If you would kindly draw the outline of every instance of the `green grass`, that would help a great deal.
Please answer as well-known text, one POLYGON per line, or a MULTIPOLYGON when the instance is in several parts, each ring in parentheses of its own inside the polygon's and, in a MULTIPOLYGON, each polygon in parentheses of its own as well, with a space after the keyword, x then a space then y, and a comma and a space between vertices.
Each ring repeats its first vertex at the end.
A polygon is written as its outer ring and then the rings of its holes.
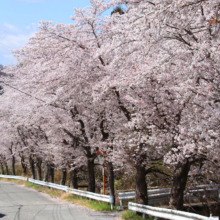
MULTIPOLYGON (((56 197, 67 202, 86 207, 97 211, 111 211, 111 207, 110 204, 102 202, 98 202, 93 200, 90 201, 89 199, 77 196, 70 193, 63 192, 59 190, 53 189, 51 189, 47 187, 39 186, 35 184, 29 182, 25 182, 25 186, 30 188, 34 188, 34 189, 48 194, 51 196, 56 197)), ((115 205, 114 210, 118 209, 117 208, 115 205)))
MULTIPOLYGON (((122 214, 122 219, 127 220, 143 220, 143 218, 142 217, 138 215, 133 212, 129 211, 124 211, 122 214)), ((149 218, 146 218, 146 220, 153 220, 155 219, 151 217, 147 217, 149 218)))
POLYGON ((62 196, 63 192, 59 190, 50 188, 44 186, 40 186, 29 182, 25 182, 25 186, 31 188, 32 188, 39 191, 47 194, 53 197, 57 197, 60 198, 62 196))
POLYGON ((24 182, 26 181, 13 179, 0 178, 0 181, 10 182, 20 185, 24 185, 24 182))
MULTIPOLYGON (((60 199, 61 199, 70 203, 71 203, 85 207, 98 211, 111 211, 111 207, 110 204, 104 202, 100 202, 92 200, 90 200, 86 198, 77 196, 70 193, 63 193, 63 194, 60 199)), ((115 206, 114 205, 113 210, 117 210, 117 207, 115 206)))
MULTIPOLYGON (((89 201, 89 208, 90 208, 97 211, 110 211, 111 209, 111 208, 110 204, 102 202, 93 201, 89 201)), ((113 207, 114 210, 118 209, 115 207, 117 206, 113 207)))
POLYGON ((44 188, 41 186, 39 186, 35 184, 29 182, 25 182, 25 186, 31 188, 35 188, 33 189, 40 190, 44 188))
MULTIPOLYGON (((50 195, 51 196, 56 197, 67 202, 82 206, 98 211, 111 211, 111 207, 109 203, 94 201, 95 200, 90 200, 86 198, 77 196, 70 193, 63 192, 59 190, 53 189, 51 189, 47 187, 39 186, 35 184, 29 182, 25 182, 25 186, 30 188, 34 188, 34 189, 50 195)), ((117 208, 118 207, 114 206, 113 210, 117 210, 117 208)))

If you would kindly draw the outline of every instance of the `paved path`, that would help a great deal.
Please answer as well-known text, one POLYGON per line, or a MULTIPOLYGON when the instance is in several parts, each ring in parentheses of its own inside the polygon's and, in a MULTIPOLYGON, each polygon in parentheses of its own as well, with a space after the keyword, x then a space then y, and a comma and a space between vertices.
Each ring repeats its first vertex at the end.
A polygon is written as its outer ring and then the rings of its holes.
POLYGON ((91 210, 71 204, 67 203, 55 198, 53 198, 48 195, 39 192, 33 189, 27 188, 23 186, 16 185, 12 183, 0 182, 0 219, 7 220, 116 220, 120 213, 114 212, 99 212, 91 210))

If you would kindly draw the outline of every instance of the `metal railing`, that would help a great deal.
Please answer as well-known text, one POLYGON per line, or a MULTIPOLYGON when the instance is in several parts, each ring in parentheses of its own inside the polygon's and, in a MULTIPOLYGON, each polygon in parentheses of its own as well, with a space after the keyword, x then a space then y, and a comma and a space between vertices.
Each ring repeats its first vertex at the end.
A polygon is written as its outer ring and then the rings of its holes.
POLYGON ((6 175, 0 175, 1 178, 14 179, 22 180, 27 181, 27 179, 29 178, 20 176, 6 175))
POLYGON ((28 178, 28 182, 29 182, 39 185, 46 186, 51 188, 58 189, 63 191, 68 192, 68 188, 70 187, 62 185, 61 185, 49 182, 45 182, 43 181, 37 180, 30 178, 28 178))
MULTIPOLYGON (((151 205, 155 204, 155 203, 168 201, 170 197, 170 194, 171 188, 165 188, 163 189, 158 189, 148 190, 148 203, 151 205)), ((134 199, 135 197, 135 191, 131 191, 129 192, 118 192, 118 196, 120 203, 121 208, 123 205, 123 200, 134 199)))
POLYGON ((161 218, 173 220, 212 220, 216 220, 219 218, 217 217, 208 217, 192 213, 181 211, 174 210, 170 209, 154 207, 130 202, 128 204, 128 209, 132 211, 143 213, 143 218, 145 218, 145 214, 156 217, 155 218, 155 220, 158 218, 161 218))
MULTIPOLYGON (((148 204, 151 205, 158 203, 168 202, 170 198, 171 194, 170 195, 171 189, 172 188, 165 188, 161 189, 158 189, 148 190, 148 204)), ((208 185, 199 185, 192 187, 190 187, 188 191, 189 195, 185 195, 185 198, 189 200, 190 199, 195 199, 199 198, 200 195, 204 194, 204 192, 208 192, 210 193, 219 189, 215 187, 218 185, 214 184, 210 184, 208 185)), ((135 199, 135 191, 123 192, 118 191, 118 196, 120 203, 121 208, 123 205, 123 200, 135 199)))
POLYGON ((86 191, 69 188, 68 186, 61 185, 49 182, 48 182, 37 180, 30 178, 18 176, 8 175, 0 175, 1 178, 14 179, 18 179, 26 181, 39 185, 46 186, 52 188, 61 190, 66 192, 70 192, 72 194, 91 199, 99 201, 104 201, 102 202, 110 203, 111 207, 111 209, 113 209, 114 197, 109 195, 104 195, 90 192, 86 191))
MULTIPOLYGON (((111 206, 111 209, 113 209, 114 197, 109 195, 102 195, 102 194, 92 193, 93 192, 84 191, 70 188, 67 186, 51 183, 51 182, 44 182, 44 181, 36 180, 31 178, 21 177, 21 176, 13 176, 13 175, 0 175, 0 177, 9 179, 19 179, 19 180, 24 180, 38 185, 46 186, 52 188, 58 189, 66 192, 69 192, 75 195, 81 196, 80 197, 84 197, 95 200, 110 203, 111 206)), ((171 188, 148 190, 148 203, 149 203, 149 205, 155 204, 155 203, 166 201, 170 198, 170 191, 171 191, 171 188)), ((204 192, 204 189, 199 189, 200 188, 210 187, 205 189, 206 191, 214 191, 218 190, 218 193, 220 198, 220 192, 219 189, 215 187, 216 185, 199 185, 199 186, 192 187, 191 190, 189 190, 190 193, 199 193, 199 192, 204 192), (193 190, 193 188, 198 188, 198 189, 195 190, 193 190), (215 188, 211 188, 211 187, 215 187, 215 188)), ((134 191, 130 191, 130 192, 119 192, 118 195, 120 201, 120 206, 122 206, 122 201, 126 199, 134 199, 135 198, 135 192, 134 191)), ((139 210, 139 212, 141 212, 140 209, 143 209, 144 210, 143 207, 145 207, 145 206, 139 204, 129 202, 130 205, 129 207, 130 210, 137 211, 133 209, 138 209, 139 210)), ((156 207, 146 206, 149 210, 152 210, 152 208, 156 208, 156 207), (151 207, 150 209, 149 207, 151 207)), ((149 213, 145 213, 146 210, 143 213, 151 215, 149 213)), ((170 210, 170 209, 163 209, 163 210, 170 210)), ((175 218, 170 218, 170 219, 175 219, 175 218)), ((174 210, 172 211, 172 214, 174 210)), ((159 209, 158 207, 157 209, 159 209)), ((192 214, 195 215, 195 214, 192 214)), ((160 217, 160 216, 157 216, 160 217)))

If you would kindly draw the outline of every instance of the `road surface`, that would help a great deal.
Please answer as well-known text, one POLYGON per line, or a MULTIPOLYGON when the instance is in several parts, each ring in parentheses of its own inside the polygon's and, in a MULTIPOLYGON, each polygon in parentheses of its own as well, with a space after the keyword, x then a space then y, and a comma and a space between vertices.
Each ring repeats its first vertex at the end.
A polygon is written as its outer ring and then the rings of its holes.
POLYGON ((115 212, 99 212, 88 209, 71 204, 67 203, 55 198, 53 198, 50 196, 29 188, 11 183, 4 182, 0 182, 0 220, 63 220, 117 220, 119 213, 115 212))

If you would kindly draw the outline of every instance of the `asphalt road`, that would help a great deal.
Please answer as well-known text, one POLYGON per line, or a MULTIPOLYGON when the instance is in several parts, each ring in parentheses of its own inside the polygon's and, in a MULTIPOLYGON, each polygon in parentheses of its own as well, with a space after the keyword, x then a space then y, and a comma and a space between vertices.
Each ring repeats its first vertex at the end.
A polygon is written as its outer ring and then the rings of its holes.
POLYGON ((119 214, 116 212, 99 212, 88 209, 71 204, 62 201, 45 194, 39 192, 33 189, 30 189, 23 186, 16 185, 12 183, 0 182, 0 219, 7 220, 116 220, 119 214))

